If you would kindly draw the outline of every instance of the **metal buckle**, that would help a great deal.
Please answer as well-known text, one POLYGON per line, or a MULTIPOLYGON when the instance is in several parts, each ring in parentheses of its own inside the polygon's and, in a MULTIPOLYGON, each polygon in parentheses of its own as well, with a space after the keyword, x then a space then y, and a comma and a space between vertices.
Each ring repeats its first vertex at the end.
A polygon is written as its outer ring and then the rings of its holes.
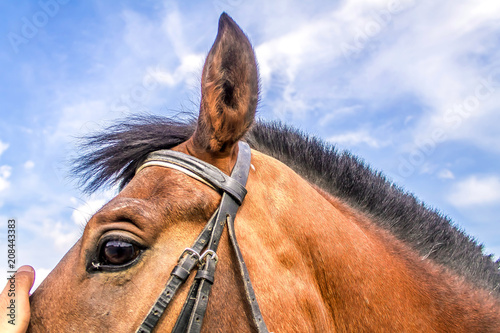
POLYGON ((186 253, 190 253, 195 259, 199 261, 200 259, 200 254, 198 252, 191 248, 186 248, 182 253, 180 257, 179 256, 179 260, 184 257, 184 256, 186 253))
POLYGON ((218 260, 218 257, 215 251, 211 250, 207 250, 203 252, 203 253, 198 260, 201 266, 202 265, 206 262, 206 257, 209 255, 214 259, 217 264, 218 260))

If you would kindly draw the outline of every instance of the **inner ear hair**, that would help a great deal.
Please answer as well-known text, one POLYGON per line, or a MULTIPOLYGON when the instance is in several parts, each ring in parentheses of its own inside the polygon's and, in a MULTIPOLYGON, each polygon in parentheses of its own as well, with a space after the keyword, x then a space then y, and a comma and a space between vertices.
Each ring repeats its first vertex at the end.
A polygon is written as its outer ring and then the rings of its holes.
POLYGON ((217 37, 205 61, 202 77, 202 94, 197 128, 193 136, 194 142, 198 147, 209 152, 222 152, 232 149, 235 143, 243 137, 253 123, 258 101, 258 71, 254 52, 249 40, 240 28, 227 14, 223 13, 220 18, 217 37))

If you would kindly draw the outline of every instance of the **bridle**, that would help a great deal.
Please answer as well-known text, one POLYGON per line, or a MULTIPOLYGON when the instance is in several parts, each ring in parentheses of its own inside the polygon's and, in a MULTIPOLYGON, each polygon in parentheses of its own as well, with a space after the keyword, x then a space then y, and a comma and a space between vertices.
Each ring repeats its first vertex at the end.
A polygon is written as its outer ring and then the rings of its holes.
POLYGON ((141 333, 152 332, 181 285, 186 281, 193 269, 197 268, 197 273, 177 321, 172 332, 177 333, 187 332, 191 333, 200 332, 207 307, 211 288, 213 283, 218 257, 216 253, 225 225, 227 222, 230 241, 235 252, 243 282, 247 301, 251 308, 253 324, 258 332, 269 333, 261 314, 245 263, 235 236, 234 221, 236 214, 246 195, 245 185, 247 181, 251 159, 251 151, 249 145, 243 142, 239 142, 239 150, 237 160, 230 177, 215 167, 196 158, 179 152, 168 150, 161 150, 150 153, 135 173, 149 166, 160 166, 178 170, 204 183, 222 193, 222 198, 219 206, 191 247, 185 249, 179 258, 177 265, 173 269, 164 289, 135 333, 141 333))

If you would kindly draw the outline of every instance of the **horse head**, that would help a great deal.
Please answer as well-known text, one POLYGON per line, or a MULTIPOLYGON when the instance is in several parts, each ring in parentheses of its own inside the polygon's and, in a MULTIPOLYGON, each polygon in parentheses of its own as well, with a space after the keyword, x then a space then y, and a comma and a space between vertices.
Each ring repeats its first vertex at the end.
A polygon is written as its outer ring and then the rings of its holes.
MULTIPOLYGON (((102 149, 84 157, 81 162, 88 178, 115 175, 124 185, 117 196, 101 208, 87 223, 81 237, 31 297, 32 315, 29 330, 33 332, 134 332, 155 310, 153 306, 173 275, 186 279, 155 324, 157 331, 172 331, 193 285, 199 279, 211 280, 207 274, 189 275, 176 266, 188 260, 200 261, 199 271, 208 265, 197 250, 188 249, 219 211, 226 195, 237 201, 228 189, 210 184, 213 176, 192 177, 193 169, 173 160, 168 166, 148 162, 155 151, 166 150, 178 153, 158 153, 163 156, 185 156, 186 161, 220 173, 220 179, 227 182, 242 153, 241 141, 247 141, 252 147, 245 197, 235 217, 231 216, 240 248, 236 250, 226 230, 218 242, 216 272, 203 322, 205 332, 249 332, 255 330, 255 302, 269 329, 276 332, 391 331, 493 331, 500 327, 498 299, 488 287, 476 285, 439 261, 439 256, 425 258, 408 243, 383 225, 397 226, 403 220, 433 219, 444 225, 437 214, 426 211, 413 198, 403 194, 350 156, 338 156, 331 150, 286 128, 277 129, 270 125, 253 125, 258 101, 259 78, 254 52, 248 38, 227 14, 220 16, 217 36, 204 64, 201 81, 201 102, 198 121, 184 124, 163 120, 155 120, 102 138, 102 149), (248 275, 242 273, 238 250, 245 258, 248 275), (249 278, 255 294, 247 293, 249 278), (402 211, 416 213, 404 217, 402 211)), ((440 232, 447 238, 470 240, 459 231, 440 232)), ((498 272, 489 267, 490 281, 499 281, 498 272)), ((227 223, 224 217, 208 228, 227 223)), ((492 267, 491 261, 481 265, 492 267)))
MULTIPOLYGON (((196 237, 219 205, 222 196, 213 189, 176 170, 153 165, 138 172, 116 197, 99 210, 88 222, 82 236, 32 296, 32 310, 31 331, 129 331, 137 328, 165 284, 180 254, 196 237)), ((253 124, 258 98, 258 72, 253 49, 245 35, 228 15, 223 14, 220 19, 217 37, 206 59, 201 80, 202 95, 199 116, 195 130, 187 140, 171 149, 201 159, 229 175, 235 163, 239 148, 237 143, 253 124)), ((236 322, 246 325, 244 304, 232 263, 233 259, 224 235, 219 252, 218 275, 225 276, 215 284, 206 321, 219 324, 236 322)), ((159 325, 161 331, 171 327, 188 291, 185 287, 180 292, 159 325)), ((252 215, 246 203, 237 217, 242 220, 252 215)))

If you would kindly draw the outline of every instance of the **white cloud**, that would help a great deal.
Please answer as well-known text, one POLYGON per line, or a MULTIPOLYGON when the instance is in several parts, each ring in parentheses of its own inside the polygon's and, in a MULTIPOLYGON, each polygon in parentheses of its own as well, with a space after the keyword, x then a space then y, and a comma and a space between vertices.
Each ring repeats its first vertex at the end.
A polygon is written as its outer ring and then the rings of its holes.
POLYGON ((2 165, 4 166, 0 166, 0 192, 9 188, 10 184, 10 183, 8 180, 8 179, 11 175, 12 171, 12 168, 11 167, 7 165, 2 165))
POLYGON ((32 160, 29 160, 25 162, 24 165, 23 165, 26 170, 30 170, 34 168, 35 164, 32 160))
POLYGON ((393 27, 385 37, 372 57, 361 65, 360 75, 350 85, 362 98, 380 102, 391 97, 410 94, 418 99, 419 104, 426 106, 413 130, 414 141, 418 142, 430 137, 437 130, 445 132, 439 142, 458 139, 466 140, 491 150, 500 150, 500 134, 494 125, 499 121, 497 106, 500 99, 500 83, 497 78, 488 88, 484 83, 492 72, 500 73, 500 64, 497 60, 500 56, 499 48, 494 48, 492 38, 499 33, 498 14, 500 10, 500 2, 482 1, 469 1, 456 5, 445 2, 418 2, 415 7, 400 15, 403 20, 396 20, 393 27), (463 111, 458 111, 457 105, 463 111))
POLYGON ((159 69, 152 73, 152 78, 156 79, 160 83, 164 84, 171 87, 177 85, 181 83, 185 83, 192 84, 200 79, 197 78, 193 81, 194 75, 192 74, 198 72, 203 64, 204 54, 189 54, 184 56, 180 59, 181 63, 172 73, 168 71, 159 69))
POLYGON ((468 206, 491 205, 500 203, 500 178, 496 176, 477 176, 475 175, 457 183, 453 186, 452 191, 448 196, 448 201, 456 207, 468 206))
POLYGON ((79 199, 72 197, 70 202, 76 204, 80 201, 84 201, 75 208, 71 216, 71 218, 75 224, 82 227, 86 225, 86 224, 93 215, 110 200, 114 197, 116 193, 115 189, 111 189, 103 193, 97 194, 86 200, 79 199))
POLYGON ((431 163, 424 163, 420 168, 419 170, 420 174, 433 174, 435 171, 436 167, 437 166, 431 163))
POLYGON ((52 241, 54 246, 56 250, 61 251, 67 251, 78 239, 81 234, 80 230, 71 226, 64 222, 59 221, 48 218, 44 218, 40 227, 41 235, 46 238, 52 241))
POLYGON ((357 131, 349 132, 339 135, 331 136, 326 140, 335 144, 345 145, 350 147, 359 145, 364 144, 374 148, 379 148, 388 144, 386 142, 382 142, 373 137, 368 131, 364 130, 359 130, 357 131))
POLYGON ((8 178, 10 177, 12 172, 12 168, 11 167, 7 165, 2 165, 4 166, 0 166, 0 177, 4 178, 8 178))
POLYGON ((0 141, 0 156, 8 149, 9 145, 8 143, 3 143, 5 142, 0 141))
POLYGON ((399 10, 394 10, 394 1, 378 0, 370 1, 347 0, 332 9, 324 9, 320 14, 316 13, 313 20, 304 20, 304 15, 293 15, 293 9, 288 9, 280 20, 280 27, 274 26, 275 17, 265 17, 267 21, 261 23, 265 27, 270 27, 265 40, 255 47, 262 83, 262 94, 264 100, 269 90, 280 91, 280 97, 270 103, 274 113, 281 117, 289 113, 300 118, 304 117, 315 105, 314 98, 330 98, 342 105, 342 99, 359 97, 358 91, 360 87, 368 85, 367 90, 373 89, 373 80, 361 72, 365 70, 363 64, 352 64, 350 55, 346 55, 342 45, 353 45, 360 52, 364 51, 373 39, 390 31, 389 27, 398 16, 398 18, 408 11, 414 4, 413 0, 396 1, 399 10), (362 37, 363 41, 359 46, 359 36, 375 24, 381 30, 376 34, 362 37), (348 72, 365 81, 361 84, 351 77, 347 78, 342 77, 348 72), (318 78, 326 74, 330 76, 319 82, 318 78))
POLYGON ((453 172, 448 169, 442 169, 438 174, 438 178, 443 179, 455 179, 453 172))
MULTIPOLYGON (((350 0, 315 15, 313 20, 304 20, 305 14, 300 16, 291 8, 279 21, 280 29, 274 18, 263 17, 262 25, 269 31, 261 33, 266 36, 255 48, 262 80, 263 100, 276 115, 282 118, 286 113, 303 118, 316 106, 315 99, 331 100, 332 109, 339 109, 360 102, 373 108, 385 107, 401 98, 409 97, 415 100, 420 110, 413 115, 406 115, 406 120, 414 118, 405 128, 413 142, 405 149, 412 149, 417 142, 425 141, 436 129, 445 131, 443 140, 464 139, 491 150, 500 151, 500 133, 497 128, 500 117, 496 111, 500 95, 500 62, 500 53, 493 39, 500 31, 497 14, 500 10, 500 3, 486 0, 468 1, 457 4, 449 1, 439 2, 417 2, 413 0, 389 1, 364 1, 350 0), (478 91, 482 98, 479 105, 470 116, 460 121, 460 131, 453 128, 453 122, 446 118, 450 108, 457 104, 471 103, 469 97, 475 97, 478 91), (480 85, 493 72, 497 72, 494 92, 480 85), (341 46, 346 43, 357 47, 359 52, 345 56, 341 46), (270 100, 265 97, 270 92, 280 95, 270 100), (399 4, 399 10, 389 12, 393 3, 399 4), (374 26, 376 33, 369 33, 374 26)), ((320 125, 333 118, 327 116, 318 118, 320 125)), ((400 112, 405 112, 407 105, 399 105, 400 112)))
POLYGON ((40 267, 34 267, 35 269, 35 280, 31 293, 33 293, 48 275, 52 270, 53 269, 49 269, 40 267))
MULTIPOLYGON (((195 50, 192 41, 199 36, 184 36, 185 20, 179 12, 171 8, 153 18, 126 9, 120 14, 125 26, 114 26, 123 37, 111 46, 105 35, 101 40, 98 36, 88 53, 99 60, 95 63, 102 67, 91 69, 99 72, 99 80, 92 79, 83 79, 68 89, 70 93, 59 96, 54 103, 54 108, 58 113, 57 122, 53 128, 47 128, 46 132, 51 147, 66 145, 70 139, 100 129, 104 125, 112 123, 114 119, 139 113, 155 113, 155 108, 165 107, 169 93, 175 94, 176 88, 182 85, 197 87, 205 54, 195 50), (110 54, 100 54, 104 50, 112 49, 117 52, 110 54)), ((63 81, 52 81, 52 91, 63 91, 67 84, 63 81)), ((174 109, 178 105, 168 105, 174 109)))
POLYGON ((326 126, 336 119, 341 117, 352 116, 354 113, 362 108, 360 105, 355 105, 351 106, 341 107, 324 114, 319 120, 318 125, 322 126, 326 126))

